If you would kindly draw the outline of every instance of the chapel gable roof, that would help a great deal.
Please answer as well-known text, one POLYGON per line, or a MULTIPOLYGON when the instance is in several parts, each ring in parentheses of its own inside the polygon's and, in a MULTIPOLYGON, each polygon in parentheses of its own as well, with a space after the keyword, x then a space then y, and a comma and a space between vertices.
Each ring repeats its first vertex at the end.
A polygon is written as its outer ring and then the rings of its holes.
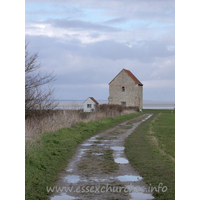
POLYGON ((123 71, 125 71, 129 77, 130 77, 134 80, 135 84, 137 84, 141 86, 143 86, 143 85, 132 73, 132 72, 126 69, 122 69, 117 75, 116 77, 115 75, 115 78, 108 84, 111 84, 117 76, 123 71))

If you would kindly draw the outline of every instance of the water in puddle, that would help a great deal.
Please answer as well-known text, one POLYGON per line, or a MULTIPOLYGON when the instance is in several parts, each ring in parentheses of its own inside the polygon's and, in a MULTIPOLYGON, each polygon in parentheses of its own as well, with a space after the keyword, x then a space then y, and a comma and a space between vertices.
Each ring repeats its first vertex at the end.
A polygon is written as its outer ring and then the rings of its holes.
MULTIPOLYGON (((124 182, 139 181, 143 178, 139 176, 127 175, 123 175, 125 176, 117 176, 116 178, 120 181, 124 182)), ((88 181, 89 180, 83 179, 81 180, 80 177, 81 176, 73 175, 69 175, 65 177, 65 181, 67 181, 69 183, 76 183, 80 181, 88 181)), ((102 179, 94 177, 90 178, 91 180, 96 181, 105 181, 108 179, 102 179)))
POLYGON ((113 150, 116 151, 121 151, 125 149, 125 147, 119 146, 118 146, 109 147, 113 150))
POLYGON ((102 179, 104 178, 91 177, 88 179, 85 178, 81 179, 80 180, 80 176, 74 175, 69 175, 65 177, 65 181, 67 181, 69 183, 76 183, 80 181, 85 182, 93 181, 98 182, 104 182, 108 180, 108 178, 102 179))
POLYGON ((98 155, 96 156, 103 155, 103 153, 102 153, 91 153, 94 155, 98 155))
POLYGON ((80 177, 76 175, 69 175, 65 177, 65 181, 67 181, 69 183, 76 183, 80 181, 80 177))
POLYGON ((51 197, 51 200, 72 200, 79 199, 72 196, 64 194, 66 193, 61 193, 61 196, 57 196, 51 197))
POLYGON ((80 156, 84 154, 85 152, 86 151, 90 149, 80 149, 80 154, 79 152, 80 156))
POLYGON ((90 138, 90 140, 97 139, 97 136, 94 136, 90 138))
POLYGON ((83 144, 80 145, 84 146, 91 146, 93 144, 91 143, 87 143, 83 144))
POLYGON ((72 172, 74 170, 72 169, 69 169, 65 171, 69 172, 72 172))
POLYGON ((145 121, 151 117, 153 115, 150 115, 148 116, 144 119, 141 121, 145 121))
POLYGON ((79 159, 82 157, 85 152, 89 150, 90 149, 80 149, 78 156, 79 159))
POLYGON ((116 158, 113 160, 117 163, 122 164, 126 164, 130 162, 126 159, 124 158, 123 158, 116 158))
POLYGON ((95 139, 89 139, 88 142, 94 142, 98 140, 95 139))
POLYGON ((105 146, 106 144, 99 143, 95 145, 101 146, 105 146))
POLYGON ((116 178, 123 182, 135 181, 139 181, 143 178, 139 176, 127 175, 123 175, 125 176, 119 176, 116 178))
POLYGON ((130 200, 150 200, 155 198, 150 194, 146 193, 140 193, 132 192, 131 194, 130 192, 131 198, 130 200))

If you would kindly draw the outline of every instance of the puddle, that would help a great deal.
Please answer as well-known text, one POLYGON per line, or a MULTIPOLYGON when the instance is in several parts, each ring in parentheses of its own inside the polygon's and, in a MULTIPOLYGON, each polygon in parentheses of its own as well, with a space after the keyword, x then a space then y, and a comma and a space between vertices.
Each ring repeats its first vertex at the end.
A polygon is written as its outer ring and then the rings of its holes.
POLYGON ((122 164, 126 164, 130 162, 126 159, 124 158, 123 158, 116 158, 113 160, 117 163, 122 164))
POLYGON ((69 172, 72 172, 74 170, 72 169, 69 169, 65 171, 69 172))
MULTIPOLYGON (((108 181, 109 178, 111 179, 115 179, 114 177, 112 178, 113 177, 105 178, 105 179, 94 177, 90 177, 88 181, 88 179, 80 179, 80 176, 74 175, 69 175, 65 177, 65 181, 67 181, 69 183, 78 183, 80 181, 85 182, 90 181, 101 182, 108 181)), ((139 181, 143 178, 139 176, 127 175, 123 175, 125 176, 118 176, 116 177, 119 181, 124 182, 128 182, 139 181)))
POLYGON ((79 157, 80 156, 82 156, 85 152, 86 151, 90 150, 88 149, 80 149, 79 157))
POLYGON ((87 150, 88 151, 90 149, 80 149, 78 156, 77 156, 79 160, 82 158, 83 154, 85 154, 87 150))
POLYGON ((93 177, 89 177, 89 179, 87 178, 88 179, 84 178, 80 179, 80 176, 74 175, 69 175, 65 177, 65 181, 67 181, 69 183, 78 183, 79 181, 84 182, 88 182, 92 181, 99 182, 103 182, 108 181, 108 178, 103 179, 101 178, 93 177))
POLYGON ((98 155, 96 156, 103 155, 103 153, 102 153, 92 153, 92 155, 98 155))
POLYGON ((88 142, 95 142, 99 140, 96 139, 89 139, 88 142))
POLYGON ((80 145, 84 146, 91 146, 93 144, 91 143, 87 143, 83 144, 80 145))
POLYGON ((148 116, 144 119, 141 121, 145 121, 151 117, 153 115, 150 115, 148 116))
POLYGON ((125 149, 125 147, 118 146, 109 147, 113 150, 116 151, 121 151, 125 149))
POLYGON ((101 144, 97 143, 96 145, 101 146, 105 146, 107 144, 99 143, 101 144))
POLYGON ((144 193, 138 193, 132 192, 131 194, 130 192, 131 198, 130 200, 150 200, 155 198, 150 194, 144 193))
POLYGON ((74 175, 69 175, 65 177, 65 181, 67 181, 69 183, 76 183, 80 181, 80 176, 74 175))
POLYGON ((118 139, 117 138, 116 136, 111 136, 113 135, 109 136, 110 139, 108 140, 118 139), (112 138, 113 138, 114 139, 112 139, 112 138))
POLYGON ((139 181, 143 178, 139 176, 127 175, 123 175, 125 176, 121 176, 115 177, 118 179, 123 182, 135 181, 139 181))
POLYGON ((96 135, 97 136, 92 136, 90 139, 90 140, 97 139, 98 136, 96 135))
POLYGON ((66 193, 61 193, 61 196, 57 196, 51 197, 51 199, 49 200, 71 200, 80 199, 69 195, 64 194, 66 193))

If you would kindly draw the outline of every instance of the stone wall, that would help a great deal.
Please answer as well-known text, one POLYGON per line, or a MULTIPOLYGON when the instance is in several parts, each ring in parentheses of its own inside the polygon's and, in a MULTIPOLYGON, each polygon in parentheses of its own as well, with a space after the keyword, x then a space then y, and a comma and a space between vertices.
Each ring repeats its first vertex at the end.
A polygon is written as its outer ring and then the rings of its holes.
POLYGON ((139 106, 141 109, 143 106, 142 104, 143 100, 142 94, 143 92, 143 86, 139 86, 137 83, 136 85, 134 81, 130 76, 129 77, 125 71, 123 71, 117 76, 116 76, 114 80, 109 84, 109 96, 108 101, 109 99, 109 104, 117 104, 121 105, 121 102, 126 102, 126 106, 139 106), (123 86, 125 89, 125 91, 123 93, 122 88, 123 86))

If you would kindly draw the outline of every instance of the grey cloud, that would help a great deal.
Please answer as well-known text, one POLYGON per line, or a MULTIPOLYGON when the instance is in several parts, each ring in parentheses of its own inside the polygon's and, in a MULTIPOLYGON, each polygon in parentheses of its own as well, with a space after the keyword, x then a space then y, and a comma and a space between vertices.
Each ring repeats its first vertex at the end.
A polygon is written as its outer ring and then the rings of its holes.
POLYGON ((152 21, 153 19, 153 22, 168 23, 174 23, 175 14, 175 10, 171 10, 171 8, 169 11, 161 10, 153 11, 155 10, 144 11, 140 10, 136 11, 133 13, 134 19, 145 20, 152 21))
POLYGON ((74 20, 60 19, 57 19, 53 20, 48 20, 46 21, 56 27, 65 28, 81 29, 82 30, 86 29, 87 30, 93 30, 100 31, 113 32, 120 31, 119 29, 108 26, 103 25, 99 24, 95 24, 90 22, 87 22, 79 20, 74 20))
POLYGON ((56 10, 52 10, 54 11, 50 10, 52 11, 45 9, 37 9, 39 10, 30 11, 26 11, 26 15, 44 15, 42 16, 47 15, 58 15, 59 14, 60 15, 61 14, 60 11, 56 10))
POLYGON ((93 44, 89 44, 86 48, 86 52, 92 56, 103 57, 114 60, 127 59, 135 60, 133 59, 139 60, 143 62, 146 62, 152 60, 156 57, 165 57, 169 56, 174 55, 174 52, 167 50, 166 46, 164 43, 156 41, 144 41, 143 45, 135 45, 131 47, 131 48, 125 45, 118 43, 114 41, 101 41, 103 42, 98 42, 93 44))
POLYGON ((38 52, 42 51, 43 52, 45 53, 46 50, 48 50, 52 49, 52 55, 56 55, 57 53, 58 52, 53 49, 57 48, 63 51, 63 50, 68 51, 78 51, 82 46, 81 42, 77 39, 71 39, 65 42, 62 40, 57 38, 53 38, 45 36, 34 36, 26 35, 26 40, 30 41, 30 45, 32 50, 38 52), (45 52, 44 50, 45 48, 45 52))
MULTIPOLYGON (((120 0, 100 0, 102 1, 96 0, 66 0, 68 1, 62 0, 26 0, 26 3, 33 3, 37 2, 42 3, 55 3, 65 5, 66 3, 70 4, 69 3, 79 4, 83 6, 84 5, 86 5, 92 7, 97 7, 100 5, 105 7, 109 7, 113 5, 113 4, 117 5, 126 4, 132 5, 133 4, 138 3, 138 0, 123 0, 123 2, 120 0)), ((174 7, 174 0, 151 0, 151 2, 148 1, 150 0, 140 0, 139 2, 143 3, 147 3, 150 5, 149 3, 151 3, 159 5, 159 4, 163 6, 161 7, 174 7)))
POLYGON ((137 60, 141 62, 153 62, 157 57, 163 58, 171 56, 174 56, 174 51, 168 50, 167 46, 164 42, 156 41, 143 41, 143 43, 138 45, 134 44, 131 48, 123 44, 113 41, 104 41, 93 43, 83 45, 79 40, 71 40, 63 42, 60 42, 58 39, 39 36, 27 36, 30 40, 33 45, 33 48, 37 46, 38 51, 45 48, 40 54, 44 57, 48 57, 50 49, 52 49, 52 53, 51 57, 55 57, 59 53, 60 55, 64 54, 69 53, 76 56, 89 57, 105 58, 111 60, 121 60, 125 59, 132 60, 137 60))
MULTIPOLYGON (((79 34, 79 30, 86 30, 88 35, 92 38, 98 38, 102 36, 102 32, 108 33, 110 40, 91 43, 83 43, 78 39, 72 39, 71 37, 57 38, 52 38, 45 36, 25 36, 30 42, 30 52, 39 52, 39 62, 41 62, 42 70, 50 72, 54 71, 57 79, 54 85, 58 91, 57 98, 66 99, 85 99, 89 96, 93 96, 98 99, 107 99, 108 95, 108 88, 97 86, 109 83, 112 79, 123 67, 131 70, 141 82, 147 83, 152 80, 169 80, 174 79, 174 50, 168 46, 174 46, 174 0, 122 0, 104 0, 100 1, 94 0, 67 0, 69 1, 61 0, 26 0, 26 3, 32 2, 34 3, 38 2, 38 10, 34 10, 26 12, 27 18, 25 23, 33 29, 36 27, 31 27, 32 22, 40 23, 49 22, 52 26, 67 29, 73 29, 76 34, 79 34), (84 17, 90 17, 88 10, 96 11, 102 16, 101 22, 95 23, 83 21, 84 17), (143 27, 134 26, 134 29, 124 31, 113 27, 115 25, 120 25, 126 22, 127 27, 133 22, 132 20, 139 20, 138 24, 145 22, 143 27), (49 5, 40 9, 39 4, 44 3, 49 5), (134 43, 139 40, 143 41, 140 43, 134 43), (39 22, 43 18, 48 20, 39 22), (69 6, 74 5, 74 9, 69 6), (127 47, 132 44, 131 48, 127 47), (124 33, 120 35, 117 33, 124 33)), ((144 86, 144 99, 159 100, 174 100, 174 87, 150 88, 144 86)))
MULTIPOLYGON (((165 47, 165 44, 157 41, 145 41, 142 46, 135 46, 131 48, 119 43, 112 41, 105 41, 92 44, 82 45, 80 41, 76 40, 68 41, 63 42, 56 38, 51 38, 43 36, 26 36, 26 39, 30 41, 30 52, 39 52, 39 60, 44 71, 50 72, 54 71, 57 79, 54 83, 53 87, 55 87, 57 92, 55 97, 62 99, 84 99, 92 95, 99 99, 107 99, 108 95, 108 91, 106 88, 100 87, 97 95, 96 88, 91 85, 108 84, 117 73, 123 68, 129 68, 139 79, 141 81, 151 80, 150 76, 155 71, 159 73, 154 78, 158 77, 168 79, 174 78, 174 70, 172 70, 174 66, 170 66, 169 71, 167 66, 164 71, 158 66, 168 59, 169 54, 175 54, 172 52, 168 52, 165 47), (155 59, 155 56, 162 56, 159 60, 155 59), (85 88, 79 88, 78 85, 83 85, 85 88), (77 58, 80 60, 76 63, 77 58), (136 62, 133 60, 139 60, 136 62)), ((144 84, 144 99, 159 100, 173 100, 174 94, 174 88, 146 88, 144 84)))
POLYGON ((90 37, 94 38, 98 38, 102 35, 99 33, 93 33, 89 35, 91 36, 90 37))
POLYGON ((114 18, 114 19, 103 22, 106 24, 114 24, 126 22, 128 20, 125 18, 114 18))
MULTIPOLYGON (((66 1, 58 0, 59 1, 51 0, 43 0, 39 1, 35 0, 34 1, 28 0, 26 0, 26 3, 32 2, 37 3, 35 2, 50 4, 55 5, 63 9, 62 13, 63 12, 70 16, 71 14, 71 10, 67 10, 69 9, 64 6, 71 4, 74 5, 79 5, 79 9, 81 6, 81 9, 75 10, 74 9, 74 13, 77 13, 78 15, 83 14, 81 10, 86 8, 93 9, 103 9, 105 14, 106 15, 110 16, 114 16, 113 23, 119 22, 118 20, 127 18, 128 19, 142 19, 152 21, 150 20, 155 20, 159 22, 168 22, 172 23, 174 22, 175 10, 175 1, 173 0, 139 0, 141 1, 135 0, 125 0, 121 1, 115 0, 108 0, 110 1, 104 0, 99 1, 97 0, 88 0, 84 1, 80 0, 70 0, 66 1)), ((111 20, 110 24, 113 21, 111 20)))
POLYGON ((84 14, 82 10, 72 6, 68 7, 66 5, 62 5, 62 6, 56 3, 52 2, 52 5, 53 9, 42 8, 30 11, 31 10, 26 11, 28 10, 25 11, 27 17, 33 17, 33 15, 36 19, 40 17, 44 18, 45 17, 59 16, 66 17, 67 15, 68 19, 75 17, 82 17, 84 14))

